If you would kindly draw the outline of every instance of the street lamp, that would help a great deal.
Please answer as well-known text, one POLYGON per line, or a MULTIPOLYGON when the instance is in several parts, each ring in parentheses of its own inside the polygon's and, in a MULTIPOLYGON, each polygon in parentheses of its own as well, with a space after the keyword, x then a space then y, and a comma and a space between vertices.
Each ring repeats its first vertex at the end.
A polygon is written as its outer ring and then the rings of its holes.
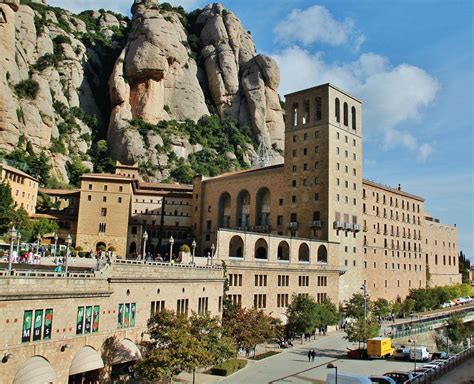
POLYGON ((70 235, 71 234, 68 234, 65 240, 66 246, 66 253, 65 270, 65 275, 67 278, 68 274, 68 260, 69 248, 72 243, 72 239, 70 235))
POLYGON ((145 232, 143 234, 143 238, 144 242, 143 247, 143 260, 145 260, 146 254, 146 245, 148 238, 148 234, 145 229, 145 232))
POLYGON ((21 256, 20 255, 20 248, 21 238, 22 236, 20 231, 18 231, 17 240, 17 257, 21 256))
POLYGON ((364 282, 361 288, 359 289, 363 290, 364 302, 364 323, 365 331, 367 331, 367 292, 367 281, 364 281, 364 282))
POLYGON ((211 266, 213 266, 213 260, 215 248, 215 246, 213 243, 211 246, 211 266))
POLYGON ((197 245, 195 240, 193 240, 191 245, 192 247, 192 265, 195 266, 195 251, 196 245, 197 245))
POLYGON ((170 250, 169 263, 172 264, 173 256, 173 249, 174 239, 172 235, 169 240, 170 248, 170 250))
POLYGON ((416 372, 416 366, 417 368, 416 363, 417 359, 416 348, 416 340, 414 339, 408 339, 408 342, 413 344, 414 348, 413 346, 414 354, 413 352, 414 358, 414 369, 416 372))
POLYGON ((54 237, 55 241, 54 254, 54 257, 56 257, 57 253, 57 249, 58 235, 56 232, 54 237))
POLYGON ((37 252, 39 255, 40 251, 41 237, 41 236, 39 233, 37 236, 37 252))
POLYGON ((337 378, 338 380, 337 373, 337 368, 338 370, 337 366, 336 366, 331 363, 329 363, 328 365, 327 363, 327 368, 330 369, 335 369, 335 384, 337 384, 337 378))
POLYGON ((10 242, 10 248, 8 264, 8 274, 11 275, 12 269, 12 265, 13 247, 14 241, 17 235, 17 231, 15 227, 14 226, 9 230, 10 242))

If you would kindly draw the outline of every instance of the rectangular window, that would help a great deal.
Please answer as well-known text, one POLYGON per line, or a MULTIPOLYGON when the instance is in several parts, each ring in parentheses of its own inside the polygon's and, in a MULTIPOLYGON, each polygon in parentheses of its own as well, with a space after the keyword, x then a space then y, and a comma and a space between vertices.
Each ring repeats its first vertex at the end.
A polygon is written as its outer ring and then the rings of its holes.
POLYGON ((92 184, 89 184, 88 187, 89 190, 92 190, 92 184))
POLYGON ((122 197, 118 197, 118 202, 119 204, 122 203, 122 197))
POLYGON ((91 201, 92 200, 92 196, 90 195, 88 195, 88 201, 91 201))
POLYGON ((101 216, 103 217, 107 216, 107 208, 101 208, 101 216))
POLYGON ((208 313, 208 297, 201 297, 199 298, 198 299, 198 314, 200 315, 204 315, 208 313))
POLYGON ((107 191, 108 190, 108 186, 106 185, 104 185, 104 191, 107 191))
POLYGON ((186 317, 188 316, 189 303, 189 299, 178 299, 177 302, 177 308, 176 312, 178 315, 182 315, 186 317))
POLYGON ((107 202, 107 197, 105 196, 103 196, 103 202, 107 202))

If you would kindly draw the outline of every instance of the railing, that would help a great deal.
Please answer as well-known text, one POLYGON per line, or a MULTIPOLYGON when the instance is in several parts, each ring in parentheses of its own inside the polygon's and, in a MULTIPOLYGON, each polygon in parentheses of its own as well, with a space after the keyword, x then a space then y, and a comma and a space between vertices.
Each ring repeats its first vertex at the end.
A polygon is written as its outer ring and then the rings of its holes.
POLYGON ((445 363, 434 369, 424 374, 418 376, 411 380, 405 381, 405 384, 409 383, 412 384, 428 384, 432 383, 439 378, 474 356, 474 347, 470 347, 465 349, 459 353, 453 356, 448 358, 445 363))
MULTIPOLYGON (((6 277, 29 278, 66 278, 65 272, 44 271, 30 270, 12 270, 9 274, 8 270, 0 270, 0 277, 6 277)), ((92 273, 84 273, 68 272, 67 278, 94 278, 96 274, 92 273)))
MULTIPOLYGON (((208 265, 204 266, 182 263, 176 263, 172 264, 168 262, 142 261, 144 260, 133 260, 115 259, 111 264, 126 265, 132 265, 151 266, 169 268, 175 268, 198 269, 222 269, 221 265, 206 266, 208 265)), ((216 262, 215 258, 213 262, 216 262)))

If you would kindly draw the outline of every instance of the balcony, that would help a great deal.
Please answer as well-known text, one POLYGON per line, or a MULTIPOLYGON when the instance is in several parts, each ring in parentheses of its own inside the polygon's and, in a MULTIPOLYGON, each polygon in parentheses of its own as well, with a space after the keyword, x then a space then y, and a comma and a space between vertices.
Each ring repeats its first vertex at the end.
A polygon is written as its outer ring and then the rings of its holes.
POLYGON ((334 228, 337 229, 343 229, 344 227, 344 226, 343 222, 338 221, 334 221, 334 228))
POLYGON ((353 228, 354 232, 359 232, 361 228, 362 227, 358 224, 353 224, 353 228))
POLYGON ((263 233, 270 233, 271 229, 271 226, 269 225, 259 225, 254 227, 253 226, 253 230, 256 232, 263 233))
POLYGON ((293 230, 297 230, 299 225, 298 222, 289 222, 288 225, 288 229, 293 230))
POLYGON ((322 221, 320 220, 317 220, 310 222, 310 227, 313 228, 321 228, 322 226, 322 221))
POLYGON ((344 225, 344 229, 350 231, 353 229, 353 224, 351 223, 345 222, 344 225))

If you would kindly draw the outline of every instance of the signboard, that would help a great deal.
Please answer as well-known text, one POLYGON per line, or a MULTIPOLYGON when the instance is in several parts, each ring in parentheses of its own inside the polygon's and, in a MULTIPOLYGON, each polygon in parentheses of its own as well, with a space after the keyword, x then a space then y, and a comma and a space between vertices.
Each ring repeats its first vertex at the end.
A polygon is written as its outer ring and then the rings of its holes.
POLYGON ((44 324, 43 333, 43 339, 46 340, 50 340, 51 338, 52 327, 53 315, 53 309, 46 309, 45 312, 44 324))
POLYGON ((118 328, 123 328, 123 318, 124 306, 123 304, 119 304, 118 311, 118 328))
POLYGON ((84 312, 84 307, 78 307, 77 312, 77 313, 76 334, 79 335, 83 333, 84 312))
POLYGON ((22 334, 22 343, 29 342, 31 341, 31 333, 33 318, 33 311, 31 310, 25 310, 24 313, 23 325, 22 334))
POLYGON ((97 333, 99 330, 99 322, 100 310, 100 306, 94 306, 93 311, 93 318, 92 333, 97 333))
POLYGON ((136 303, 132 303, 131 305, 130 314, 130 325, 131 327, 135 327, 136 309, 136 303))
POLYGON ((128 328, 130 325, 129 321, 130 311, 130 304, 128 303, 125 304, 124 319, 124 328, 128 328))
POLYGON ((91 333, 92 321, 92 306, 87 306, 85 312, 85 318, 84 333, 86 334, 91 333))
POLYGON ((39 310, 35 310, 34 321, 33 337, 33 341, 41 340, 42 331, 43 317, 43 310, 41 309, 39 310))

